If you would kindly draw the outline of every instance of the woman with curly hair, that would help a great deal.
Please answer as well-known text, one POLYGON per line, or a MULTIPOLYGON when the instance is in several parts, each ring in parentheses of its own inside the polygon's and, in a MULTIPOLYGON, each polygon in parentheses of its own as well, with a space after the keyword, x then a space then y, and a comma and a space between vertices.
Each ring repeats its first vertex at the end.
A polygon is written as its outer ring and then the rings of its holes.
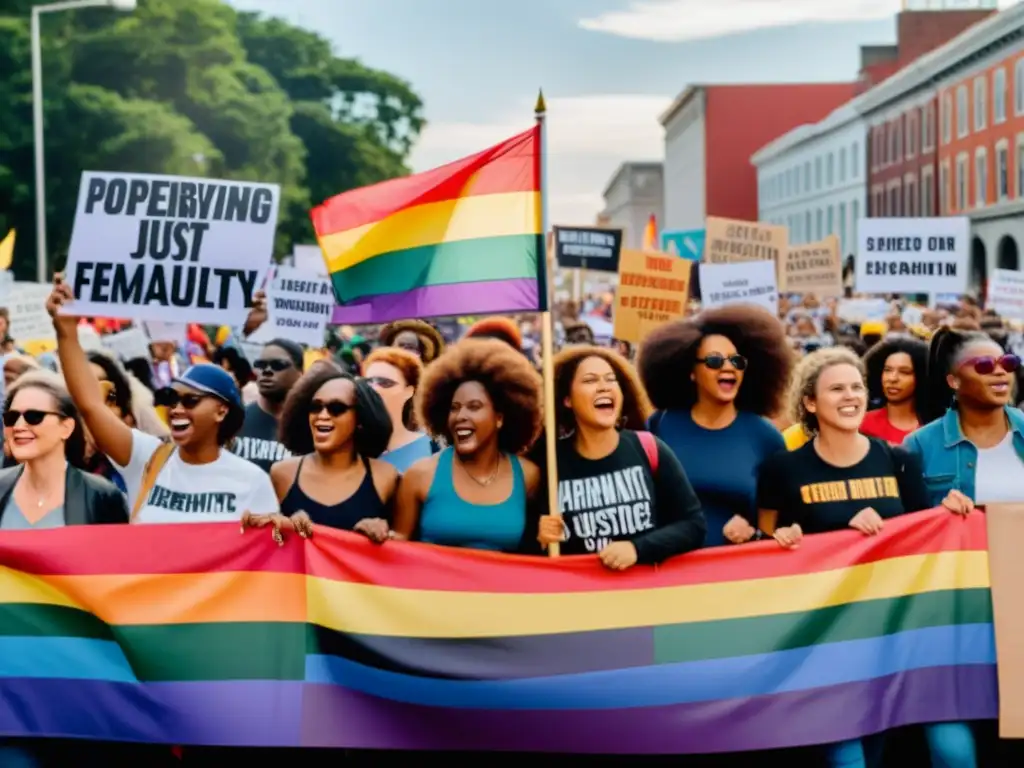
POLYGON ((396 347, 410 352, 416 355, 427 365, 437 358, 445 349, 444 339, 438 330, 424 320, 410 319, 390 323, 382 328, 379 335, 379 345, 386 347, 396 347))
POLYGON ((650 420, 650 430, 665 441, 679 459, 700 500, 707 524, 706 546, 745 542, 762 537, 756 526, 756 489, 758 468, 766 458, 786 448, 780 433, 766 418, 778 413, 793 363, 793 356, 782 324, 768 311, 752 305, 733 305, 704 311, 695 317, 663 325, 652 332, 642 346, 638 365, 640 376, 654 405, 660 409, 650 420))
POLYGON ((514 320, 510 318, 496 315, 484 318, 471 325, 465 334, 463 338, 493 338, 504 342, 518 351, 522 351, 523 343, 522 332, 514 320))
POLYGON ((880 438, 894 445, 902 444, 906 436, 918 428, 922 422, 920 415, 924 410, 925 385, 928 348, 926 344, 914 338, 899 336, 884 338, 870 350, 864 358, 870 401, 880 402, 882 406, 866 413, 860 431, 867 436, 880 438))
POLYGON ((632 366, 617 353, 590 345, 564 348, 554 359, 556 418, 562 438, 558 443, 559 512, 541 518, 538 539, 543 547, 558 541, 564 554, 598 554, 604 566, 622 571, 636 564, 655 564, 675 555, 699 548, 704 542, 705 526, 700 504, 680 464, 666 444, 643 429, 652 408, 632 366))
POLYGON ((423 364, 417 356, 405 350, 394 347, 380 347, 370 353, 364 363, 364 378, 380 396, 386 407, 392 424, 392 434, 386 451, 380 457, 393 466, 402 473, 418 460, 432 456, 434 444, 428 435, 416 429, 416 424, 413 412, 413 399, 423 373, 423 364))
POLYGON ((498 551, 516 551, 529 547, 537 532, 527 521, 527 506, 535 497, 540 484, 539 467, 518 455, 526 451, 537 438, 541 426, 542 380, 522 355, 500 340, 465 339, 451 347, 427 369, 416 395, 417 420, 436 438, 444 440, 449 447, 413 465, 402 480, 396 503, 394 537, 451 546, 498 551))

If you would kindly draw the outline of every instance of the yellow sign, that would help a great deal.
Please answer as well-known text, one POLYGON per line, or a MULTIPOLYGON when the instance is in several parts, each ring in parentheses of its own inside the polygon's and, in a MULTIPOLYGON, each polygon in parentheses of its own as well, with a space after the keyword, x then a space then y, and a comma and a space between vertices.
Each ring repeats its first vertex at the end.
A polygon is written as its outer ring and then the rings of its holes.
POLYGON ((615 302, 613 334, 615 338, 635 344, 639 343, 655 328, 667 322, 685 317, 689 296, 692 261, 660 252, 648 252, 622 249, 619 267, 619 283, 615 302))
POLYGON ((4 239, 0 243, 0 270, 7 270, 11 268, 13 257, 16 231, 12 228, 4 239))

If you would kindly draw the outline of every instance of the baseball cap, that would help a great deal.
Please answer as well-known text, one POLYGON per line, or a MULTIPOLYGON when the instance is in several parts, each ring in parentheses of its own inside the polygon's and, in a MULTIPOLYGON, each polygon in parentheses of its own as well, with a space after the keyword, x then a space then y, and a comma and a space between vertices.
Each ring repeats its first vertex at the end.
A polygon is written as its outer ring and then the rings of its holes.
POLYGON ((196 390, 216 397, 234 408, 243 409, 240 393, 231 375, 221 367, 213 364, 201 363, 190 367, 173 381, 196 390))

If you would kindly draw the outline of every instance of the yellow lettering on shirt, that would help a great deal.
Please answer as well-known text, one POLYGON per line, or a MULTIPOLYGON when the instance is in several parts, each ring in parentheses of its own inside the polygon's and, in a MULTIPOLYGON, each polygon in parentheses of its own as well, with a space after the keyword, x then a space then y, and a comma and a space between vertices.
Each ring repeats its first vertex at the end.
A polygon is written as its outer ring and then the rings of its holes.
POLYGON ((899 488, 895 477, 887 476, 851 479, 844 481, 834 481, 808 484, 800 487, 801 500, 806 504, 840 502, 852 500, 861 501, 869 501, 882 498, 900 498, 899 488))

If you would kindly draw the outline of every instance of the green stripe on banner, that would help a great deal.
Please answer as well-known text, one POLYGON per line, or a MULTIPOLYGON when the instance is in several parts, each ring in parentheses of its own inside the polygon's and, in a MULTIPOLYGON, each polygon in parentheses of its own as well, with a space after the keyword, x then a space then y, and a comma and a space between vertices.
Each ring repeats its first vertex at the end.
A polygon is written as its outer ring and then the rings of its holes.
POLYGON ((654 627, 654 655, 656 664, 663 664, 762 654, 823 644, 862 639, 904 631, 958 624, 981 624, 992 622, 992 605, 988 588, 938 591, 887 599, 858 602, 806 612, 654 627))
POLYGON ((451 242, 380 254, 342 271, 333 273, 331 277, 340 301, 345 303, 372 296, 401 293, 418 288, 450 284, 528 278, 536 279, 538 272, 538 234, 525 234, 451 242))
POLYGON ((72 637, 110 640, 114 638, 111 628, 95 615, 74 608, 45 604, 13 603, 0 604, 0 636, 15 637, 72 637))

